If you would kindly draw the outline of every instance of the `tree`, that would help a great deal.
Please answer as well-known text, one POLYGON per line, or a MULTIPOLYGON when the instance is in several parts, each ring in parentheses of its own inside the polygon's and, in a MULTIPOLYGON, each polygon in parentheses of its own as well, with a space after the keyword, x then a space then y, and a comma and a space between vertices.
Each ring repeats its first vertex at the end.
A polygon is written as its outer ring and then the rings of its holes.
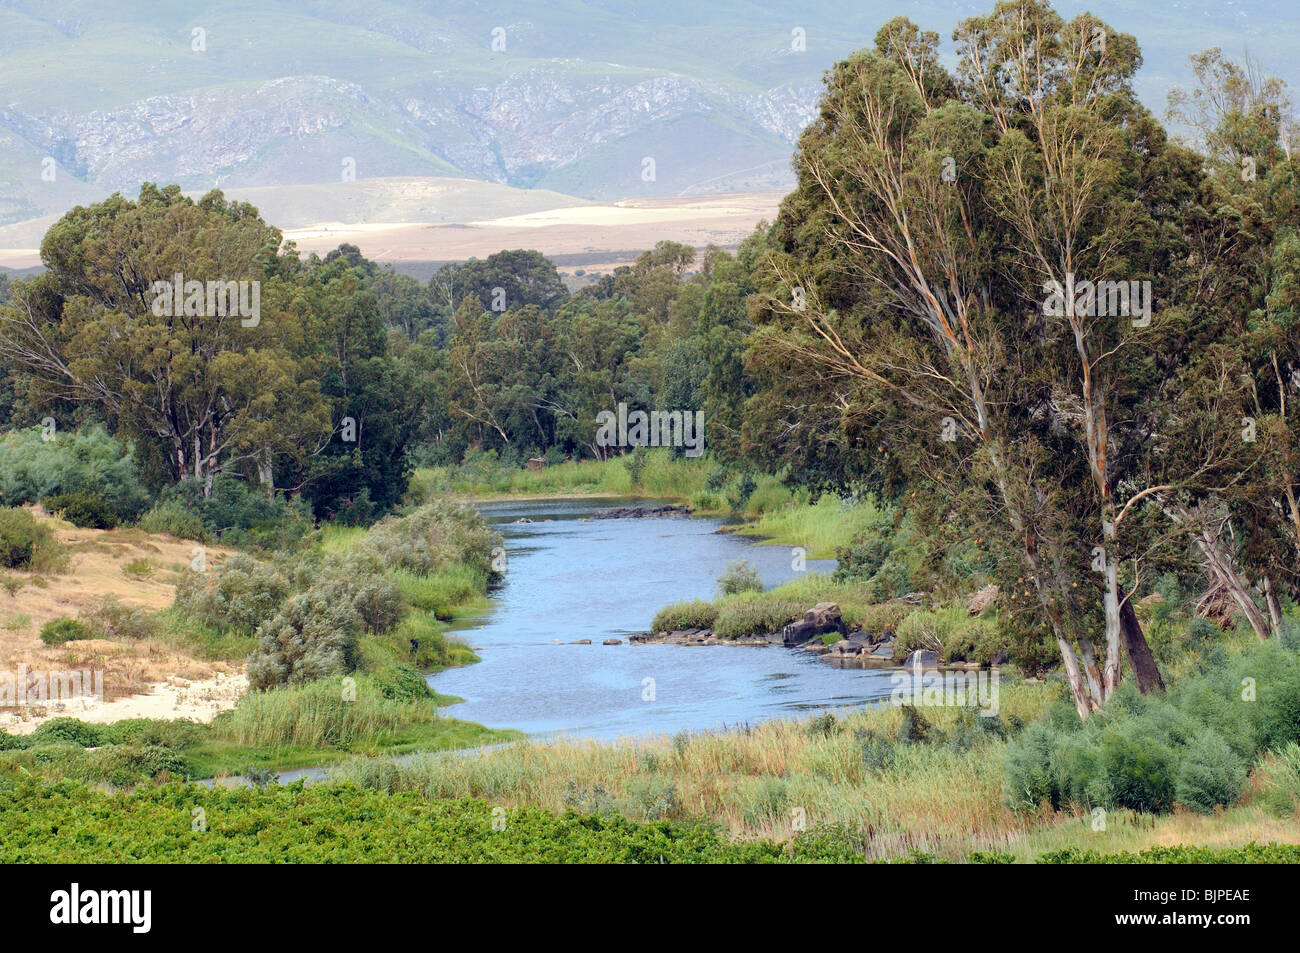
POLYGON ((295 453, 303 438, 328 432, 328 409, 312 381, 302 376, 287 355, 286 338, 291 336, 275 306, 261 314, 261 300, 278 301, 280 232, 264 223, 250 205, 228 202, 216 191, 196 203, 182 196, 179 187, 144 184, 135 203, 116 194, 98 205, 76 208, 51 227, 41 246, 46 273, 17 287, 13 301, 0 312, 0 353, 21 376, 33 402, 94 403, 111 426, 138 441, 161 441, 174 480, 189 474, 210 488, 213 475, 240 462, 295 453), (267 425, 281 406, 294 406, 297 423, 286 431, 267 425), (178 290, 157 283, 175 281, 179 274, 184 285, 178 290))

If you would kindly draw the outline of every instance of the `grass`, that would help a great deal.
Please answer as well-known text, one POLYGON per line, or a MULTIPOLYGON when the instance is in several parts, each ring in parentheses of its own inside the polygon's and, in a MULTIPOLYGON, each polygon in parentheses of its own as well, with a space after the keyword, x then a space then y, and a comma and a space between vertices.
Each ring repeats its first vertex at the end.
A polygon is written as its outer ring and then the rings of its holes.
MULTIPOLYGON (((992 735, 975 739, 969 747, 895 744, 888 765, 882 768, 864 756, 864 738, 896 739, 903 725, 903 711, 891 706, 856 711, 836 721, 833 729, 815 730, 813 721, 772 720, 745 731, 663 737, 635 744, 574 741, 517 744, 481 753, 471 759, 420 759, 398 766, 387 782, 390 790, 415 792, 427 798, 480 798, 508 807, 531 805, 553 810, 616 811, 638 821, 704 816, 720 823, 734 836, 785 839, 793 835, 796 808, 810 824, 829 821, 875 830, 875 856, 891 856, 915 847, 956 857, 987 843, 1003 844, 1027 831, 1026 821, 1001 804, 1003 743, 992 735)), ((1041 684, 1003 684, 1001 696, 1001 718, 1037 719, 1054 695, 1041 684)), ((959 712, 951 708, 925 712, 936 730, 957 734, 959 712)), ((356 762, 339 770, 340 779, 363 781, 369 768, 356 762)))
POLYGON ((445 620, 452 618, 453 610, 468 607, 483 608, 487 582, 485 575, 473 567, 462 564, 454 564, 435 574, 421 575, 400 569, 390 571, 390 575, 404 599, 415 608, 433 613, 439 618, 445 620))
POLYGON ((860 581, 836 582, 827 574, 809 573, 762 592, 749 591, 723 596, 711 602, 697 600, 669 605, 656 614, 651 627, 654 632, 679 630, 693 627, 712 628, 719 637, 732 638, 777 632, 787 623, 801 617, 807 609, 821 602, 833 602, 839 605, 844 622, 850 631, 861 629, 876 634, 884 628, 896 628, 903 618, 915 611, 914 607, 896 603, 879 604, 874 602, 868 584, 860 581))
POLYGON ((808 558, 835 558, 837 548, 847 547, 858 534, 880 527, 891 519, 889 511, 870 498, 862 498, 851 504, 844 503, 839 497, 827 494, 811 504, 803 495, 792 495, 784 499, 774 494, 768 497, 761 510, 750 508, 757 518, 736 531, 742 535, 761 537, 766 544, 799 545, 806 549, 808 558))
MULTIPOLYGON (((997 718, 985 720, 959 708, 925 708, 928 742, 906 741, 915 731, 908 709, 887 705, 800 721, 773 720, 744 730, 608 743, 589 741, 523 742, 481 752, 473 758, 422 758, 382 769, 366 759, 350 762, 335 770, 335 782, 370 786, 429 799, 475 798, 512 810, 535 806, 552 812, 619 813, 639 823, 709 819, 740 841, 798 839, 802 827, 833 832, 858 857, 888 861, 919 854, 952 861, 964 860, 976 851, 1029 862, 1048 854, 1140 852, 1191 844, 1234 849, 1253 842, 1300 843, 1295 817, 1300 798, 1279 806, 1277 780, 1266 758, 1239 804, 1209 816, 1181 811, 1159 816, 1114 810, 1099 828, 1093 814, 1079 810, 1022 815, 1004 803, 1005 757, 1017 725, 1038 720, 1065 691, 1058 680, 1043 683, 1002 680, 997 718)), ((1287 767, 1285 784, 1300 784, 1287 767)))

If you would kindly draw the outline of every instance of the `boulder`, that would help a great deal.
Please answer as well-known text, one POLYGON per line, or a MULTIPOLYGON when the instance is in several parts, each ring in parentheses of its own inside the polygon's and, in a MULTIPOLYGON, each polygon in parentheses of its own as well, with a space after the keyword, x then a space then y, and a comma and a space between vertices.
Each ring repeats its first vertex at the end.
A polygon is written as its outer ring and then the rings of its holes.
POLYGON ((938 669, 939 657, 935 651, 926 649, 918 649, 910 653, 904 663, 905 668, 938 669))
POLYGON ((594 514, 592 518, 597 519, 617 519, 680 516, 689 515, 694 511, 687 505, 670 504, 654 507, 639 506, 627 507, 618 507, 600 511, 594 514))
POLYGON ((805 612, 803 618, 785 626, 782 633, 782 642, 789 647, 803 645, 817 636, 831 632, 837 632, 842 636, 846 634, 846 628, 843 622, 839 606, 834 603, 820 603, 805 612))
POLYGON ((581 639, 577 640, 568 643, 574 645, 591 645, 591 639, 581 639))
POLYGON ((892 659, 894 652, 893 644, 889 642, 877 644, 871 651, 871 656, 880 659, 892 659))
POLYGON ((603 645, 620 645, 624 642, 620 639, 614 638, 604 640, 603 645))

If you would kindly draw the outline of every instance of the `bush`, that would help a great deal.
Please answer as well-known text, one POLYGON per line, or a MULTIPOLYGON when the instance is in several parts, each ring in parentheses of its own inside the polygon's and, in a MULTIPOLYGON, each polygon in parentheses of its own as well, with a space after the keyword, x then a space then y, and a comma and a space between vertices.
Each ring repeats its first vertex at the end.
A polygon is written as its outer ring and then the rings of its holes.
POLYGON ((719 578, 717 587, 719 596, 731 595, 751 591, 761 592, 764 588, 762 580, 756 568, 746 560, 732 561, 719 578))
POLYGON ((66 556, 56 540, 52 528, 46 523, 40 522, 29 512, 21 508, 12 507, 0 509, 0 566, 13 569, 26 569, 39 572, 53 572, 66 561, 66 556))
POLYGON ((368 632, 384 633, 396 626, 406 611, 406 605, 399 590, 385 572, 383 564, 373 550, 363 547, 351 552, 329 554, 319 568, 305 577, 299 569, 298 583, 303 589, 308 584, 326 600, 345 603, 350 606, 361 626, 368 632))
POLYGON ((138 470, 130 450, 109 435, 102 427, 95 426, 83 430, 58 433, 54 440, 45 440, 42 428, 36 427, 10 433, 0 439, 0 497, 10 504, 33 503, 53 496, 83 494, 100 497, 120 522, 134 520, 149 504, 149 494, 140 481, 138 470))
POLYGON ((105 639, 142 641, 158 635, 159 625, 151 613, 141 608, 126 606, 113 596, 105 595, 81 610, 79 618, 96 637, 105 639))
POLYGON ((689 629, 712 629, 717 619, 717 608, 711 603, 699 599, 672 604, 660 610, 653 619, 651 628, 654 633, 664 632, 683 631, 689 629))
POLYGON ((276 613, 292 591, 290 579, 282 567, 273 563, 261 562, 246 554, 235 554, 228 558, 215 573, 186 572, 176 590, 175 605, 208 626, 247 635, 276 613))
POLYGON ((496 574, 492 568, 492 551, 500 542, 500 537, 491 532, 479 511, 471 504, 449 500, 438 500, 420 507, 406 517, 388 517, 376 524, 365 539, 385 565, 407 570, 418 575, 432 575, 454 563, 466 564, 490 577, 496 574))
POLYGON ((247 663, 250 685, 255 689, 267 689, 278 685, 298 684, 351 671, 356 667, 357 641, 362 625, 350 602, 333 599, 316 589, 290 597, 274 618, 262 623, 255 632, 260 644, 247 663))
POLYGON ((40 629, 40 639, 46 646, 55 646, 70 641, 91 639, 93 635, 87 627, 73 618, 67 617, 48 621, 40 629))
POLYGON ((212 541, 212 536, 208 531, 198 514, 190 511, 177 501, 173 501, 157 505, 142 516, 136 525, 141 530, 148 533, 169 534, 178 538, 206 542, 212 541))
POLYGON ((1201 813, 1211 813, 1216 806, 1231 804, 1240 797, 1246 779, 1246 767, 1221 737, 1208 731, 1202 731, 1189 743, 1175 775, 1175 796, 1177 801, 1201 813))
POLYGON ((104 500, 96 494, 80 491, 73 493, 62 493, 51 496, 42 501, 42 505, 47 512, 56 513, 79 528, 112 529, 118 525, 118 517, 104 500))
POLYGON ((233 475, 217 474, 213 480, 210 493, 205 496, 203 481, 187 478, 164 490, 155 509, 145 517, 147 525, 170 525, 183 530, 186 537, 193 538, 193 523, 179 516, 180 511, 198 517, 206 537, 220 540, 232 546, 249 546, 266 550, 281 550, 295 548, 312 528, 312 520, 306 504, 302 500, 289 501, 279 496, 272 496, 233 475))

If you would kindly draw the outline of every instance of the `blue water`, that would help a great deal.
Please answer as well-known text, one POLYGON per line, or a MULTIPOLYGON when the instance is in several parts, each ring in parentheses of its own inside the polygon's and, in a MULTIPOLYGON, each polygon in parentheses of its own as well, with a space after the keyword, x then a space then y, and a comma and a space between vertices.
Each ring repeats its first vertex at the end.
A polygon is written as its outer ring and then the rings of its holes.
MULTIPOLYGON (((587 499, 483 504, 482 511, 505 538, 507 569, 504 585, 493 592, 493 609, 458 632, 483 661, 430 676, 431 687, 466 700, 444 710, 449 715, 499 728, 514 728, 536 736, 568 735, 603 739, 717 729, 862 705, 889 695, 891 685, 888 670, 835 667, 810 653, 777 646, 686 646, 625 644, 628 634, 647 630, 656 611, 672 602, 713 596, 717 578, 732 560, 749 559, 768 586, 796 577, 790 549, 717 532, 718 520, 692 517, 586 520, 596 510, 637 501, 587 499), (624 645, 602 646, 606 638, 624 638, 624 645), (592 639, 592 645, 566 644, 579 639, 592 639), (516 524, 524 516, 536 522, 516 524)), ((807 571, 830 572, 835 561, 807 561, 807 571)))

